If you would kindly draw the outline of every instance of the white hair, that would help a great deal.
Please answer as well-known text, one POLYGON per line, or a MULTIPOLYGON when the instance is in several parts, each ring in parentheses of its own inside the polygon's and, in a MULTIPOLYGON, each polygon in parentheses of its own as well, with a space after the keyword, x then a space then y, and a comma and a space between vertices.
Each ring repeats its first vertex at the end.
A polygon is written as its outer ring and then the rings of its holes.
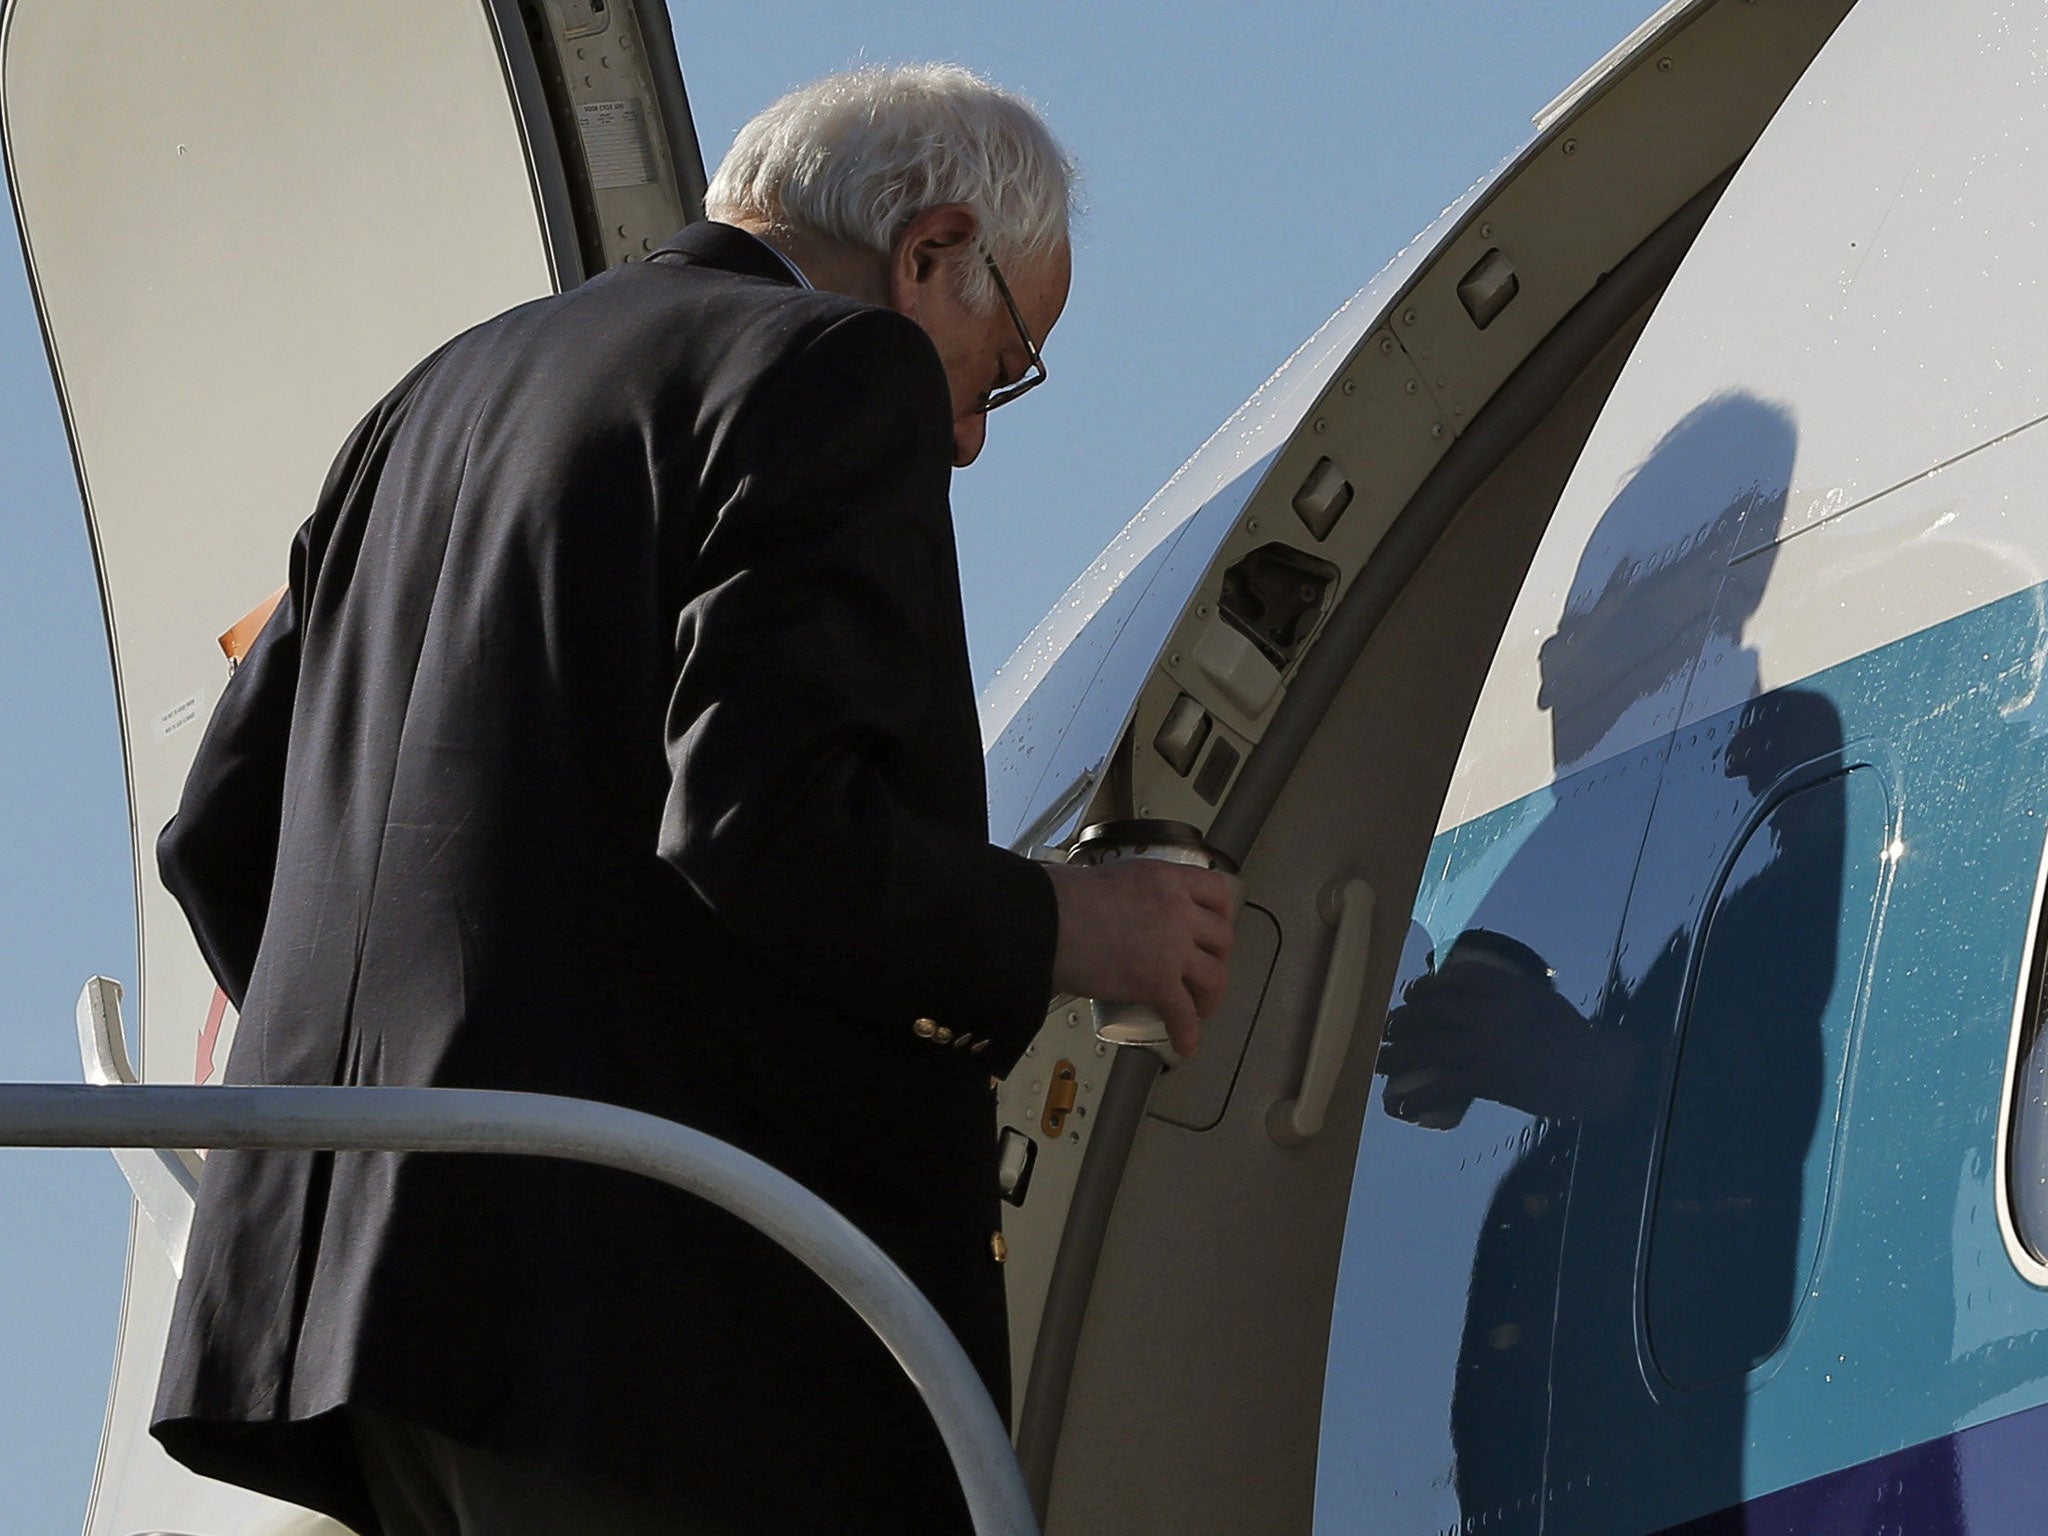
MULTIPOLYGON (((999 262, 1021 264, 1050 255, 1067 240, 1076 168, 1029 102, 953 64, 921 64, 895 67, 870 66, 827 77, 781 97, 742 128, 705 193, 706 214, 717 220, 754 219, 797 235, 886 254, 903 227, 925 209, 954 203, 970 205, 978 216, 980 247, 999 262)), ((997 300, 985 263, 974 259, 960 265, 960 294, 969 307, 986 312, 997 300)))

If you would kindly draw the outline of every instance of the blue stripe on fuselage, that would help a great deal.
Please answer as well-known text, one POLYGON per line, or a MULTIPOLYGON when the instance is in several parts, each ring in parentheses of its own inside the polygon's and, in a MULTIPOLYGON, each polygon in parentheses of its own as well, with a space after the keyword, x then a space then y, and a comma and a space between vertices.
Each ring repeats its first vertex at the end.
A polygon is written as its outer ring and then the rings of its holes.
MULTIPOLYGON (((1617 1120, 1530 1111, 1481 1099, 1454 1130, 1427 1130, 1372 1107, 1361 1141, 1332 1331, 1318 1474, 1317 1529, 1326 1536, 1484 1530, 1488 1536, 1631 1536, 1666 1530, 1850 1533, 2042 1530, 2048 1511, 2001 1503, 2001 1487, 2026 1492, 2048 1454, 2048 1293, 2022 1277, 2004 1248, 1993 1179, 2010 1028, 2048 802, 2048 586, 1992 603, 1588 769, 1437 837, 1417 903, 1407 977, 1468 927, 1508 933, 1555 967, 1557 989, 1589 1028, 1640 1043, 1645 1066, 1617 1120), (1730 1167, 1755 1180, 1757 1140, 1790 1118, 1800 1156, 1780 1159, 1797 1218, 1763 1278, 1789 1334, 1751 1369, 1721 1374, 1711 1350, 1660 1360, 1645 1297, 1665 1137, 1708 915, 1735 852, 1792 782, 1834 767, 1882 794, 1844 793, 1809 822, 1838 853, 1841 879, 1781 879, 1783 943, 1754 968, 1757 998, 1786 999, 1756 1015, 1820 1044, 1820 1066, 1758 1029, 1755 1082, 1726 1100, 1730 1167), (1867 1469, 1889 1467, 1894 1497, 1932 1498, 1953 1441, 1954 1520, 1889 1519, 1867 1469), (1881 860, 1881 920, 1872 928, 1868 892, 1881 860), (1783 1498, 1789 1524, 1757 1526, 1783 1498)), ((1758 890, 1736 930, 1765 945, 1775 928, 1758 890)), ((1709 1179, 1676 1193, 1698 1210, 1718 1199, 1709 1179)))

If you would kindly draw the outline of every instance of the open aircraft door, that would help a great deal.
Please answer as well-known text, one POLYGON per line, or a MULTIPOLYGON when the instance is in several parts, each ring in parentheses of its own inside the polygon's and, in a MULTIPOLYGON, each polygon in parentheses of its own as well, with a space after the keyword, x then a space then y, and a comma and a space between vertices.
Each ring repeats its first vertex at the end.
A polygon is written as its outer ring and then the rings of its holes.
MULTIPOLYGON (((1574 468, 1662 295, 1751 149, 1850 7, 1846 0, 1672 0, 1539 116, 1531 142, 1468 192, 1335 315, 1157 495, 1023 646, 983 699, 994 835, 1020 848, 1055 855, 1088 826, 1134 820, 1133 841, 1180 822, 1241 867, 1245 885, 1230 992, 1196 1057, 1159 1074, 1131 1048, 1098 1043, 1085 1004, 1056 1005, 1023 1064, 998 1090, 1010 1181, 1004 1228, 1022 1461, 1051 1533, 1537 1530, 1545 1508, 1524 1486, 1501 1505, 1459 1510, 1442 1463, 1387 1437, 1390 1423, 1447 1424, 1449 1389, 1421 1346, 1440 1313, 1463 1318, 1462 1276, 1417 1262, 1458 1242, 1465 1192, 1521 1164, 1533 1135, 1481 1112, 1461 1138, 1403 1125, 1437 1163, 1388 1156, 1373 1076, 1387 1000, 1460 931, 1414 921, 1436 829, 1465 820, 1460 761, 1551 768, 1536 704, 1519 735, 1469 726, 1497 654, 1534 641, 1511 628, 1516 601, 1574 468), (1395 1305, 1345 1311, 1361 1274, 1382 1275, 1395 1305), (1365 1196, 1384 1180, 1404 1195, 1395 1220, 1365 1196), (1384 1343, 1359 1382, 1359 1334, 1384 1343), (1437 1286, 1425 1296, 1398 1289, 1413 1274, 1437 1286)), ((1598 911, 1618 920, 1625 882, 1598 911)))
MULTIPOLYGON (((154 837, 171 815, 209 711, 283 574, 290 535, 311 511, 332 454, 356 420, 420 357, 469 324, 648 252, 701 210, 704 176, 664 6, 635 0, 361 0, 313 9, 206 0, 167 9, 148 0, 10 0, 0 27, 0 126, 24 253, 71 441, 103 597, 126 759, 137 876, 141 1077, 171 1083, 217 1080, 234 1027, 175 905, 155 878, 154 837)), ((181 1246, 137 1208, 113 1387, 87 1528, 91 1532, 313 1533, 330 1523, 182 1472, 145 1433, 181 1246)))

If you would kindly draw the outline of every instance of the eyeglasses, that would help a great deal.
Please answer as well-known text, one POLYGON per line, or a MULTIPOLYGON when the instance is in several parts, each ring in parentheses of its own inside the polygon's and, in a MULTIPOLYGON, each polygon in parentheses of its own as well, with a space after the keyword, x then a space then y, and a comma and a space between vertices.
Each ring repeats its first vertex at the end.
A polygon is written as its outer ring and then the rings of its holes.
POLYGON ((1018 306, 993 256, 985 255, 985 263, 1028 355, 1031 369, 1018 382, 982 393, 978 410, 984 414, 1021 396, 1045 381, 1047 370, 1038 346, 1027 328, 1018 306))

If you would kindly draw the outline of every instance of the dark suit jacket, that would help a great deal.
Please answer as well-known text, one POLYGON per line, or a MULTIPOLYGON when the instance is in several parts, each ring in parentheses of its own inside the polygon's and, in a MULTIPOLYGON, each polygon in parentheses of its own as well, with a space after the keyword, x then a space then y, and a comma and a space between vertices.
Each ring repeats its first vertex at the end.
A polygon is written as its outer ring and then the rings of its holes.
MULTIPOLYGON (((643 1109, 730 1139, 808 1184, 884 1245, 946 1315, 1007 1402, 990 1078, 1010 1068, 1043 1016, 1057 919, 1044 872, 990 845, 948 503, 952 432, 944 372, 923 331, 896 313, 797 287, 772 252, 739 230, 693 226, 650 260, 497 317, 423 362, 352 434, 291 553, 289 592, 221 699, 160 852, 162 872, 241 1017, 227 1076, 238 1082, 439 1085, 555 1091, 643 1109)), ((153 1429, 188 1464, 375 1527, 340 1447, 340 1405, 379 1408, 491 1450, 651 1487, 731 1530, 923 1529, 951 1489, 938 1438, 894 1363, 822 1284, 727 1215, 627 1175, 524 1159, 217 1153, 208 1162, 153 1429)))

